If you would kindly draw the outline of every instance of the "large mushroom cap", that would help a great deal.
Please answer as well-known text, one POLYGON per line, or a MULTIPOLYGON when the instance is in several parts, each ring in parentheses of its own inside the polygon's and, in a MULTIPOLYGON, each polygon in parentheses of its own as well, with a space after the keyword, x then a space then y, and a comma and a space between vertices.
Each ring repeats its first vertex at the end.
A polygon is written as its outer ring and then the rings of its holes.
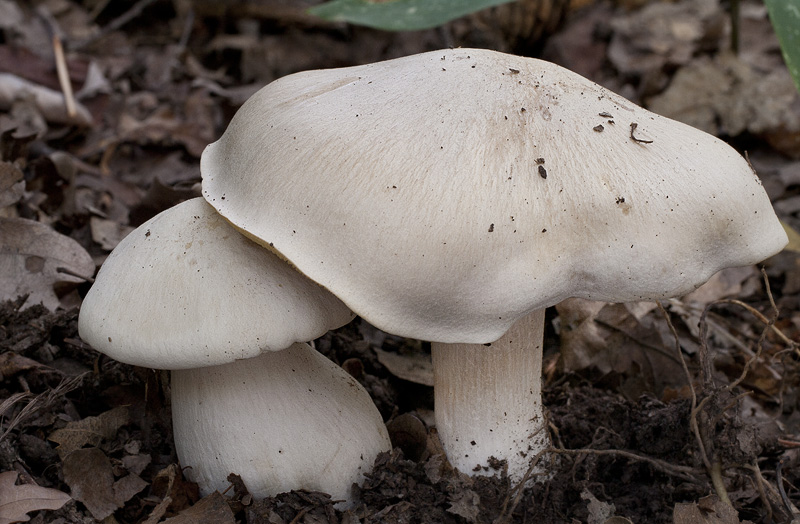
POLYGON ((297 342, 311 340, 351 320, 354 316, 341 301, 297 272, 271 252, 245 238, 221 217, 200 197, 167 210, 140 226, 121 242, 104 263, 83 303, 79 318, 80 336, 97 350, 125 363, 164 369, 185 369, 223 364, 256 356, 267 350, 282 350, 297 342))
POLYGON ((222 138, 205 150, 201 162, 205 198, 228 220, 257 240, 274 248, 305 274, 333 292, 365 319, 392 333, 443 342, 483 343, 496 339, 526 312, 554 304, 569 296, 611 301, 655 299, 687 293, 723 267, 754 264, 783 248, 787 239, 754 172, 743 158, 722 141, 690 127, 649 112, 586 79, 550 63, 483 50, 455 48, 365 66, 300 73, 280 79, 261 90, 240 109, 222 138))

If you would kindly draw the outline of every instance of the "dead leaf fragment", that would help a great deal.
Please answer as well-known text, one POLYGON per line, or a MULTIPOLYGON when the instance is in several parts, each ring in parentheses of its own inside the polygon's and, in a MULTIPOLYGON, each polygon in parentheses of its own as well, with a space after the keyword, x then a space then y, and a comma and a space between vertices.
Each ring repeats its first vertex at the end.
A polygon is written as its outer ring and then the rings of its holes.
POLYGON ((127 407, 118 407, 94 417, 87 417, 78 421, 68 423, 66 427, 55 431, 47 439, 58 444, 56 450, 62 458, 87 445, 97 446, 104 440, 113 439, 119 428, 130 422, 130 415, 127 407))
POLYGON ((178 516, 165 520, 163 524, 200 524, 212 522, 218 524, 235 524, 234 516, 228 504, 222 495, 218 492, 215 492, 202 499, 194 505, 181 512, 178 516))
POLYGON ((750 520, 741 521, 739 520, 737 511, 729 505, 721 501, 715 496, 710 496, 702 499, 697 503, 679 503, 675 505, 673 512, 673 524, 752 524, 750 520))
POLYGON ((124 237, 134 230, 134 227, 127 226, 111 220, 104 219, 97 217, 90 217, 90 226, 93 241, 101 245, 106 250, 110 251, 114 249, 124 237))
POLYGON ((373 348, 376 354, 379 362, 388 369, 391 374, 404 380, 428 386, 433 386, 433 368, 430 356, 421 353, 417 354, 407 355, 384 351, 377 348, 373 348))
POLYGON ((76 112, 75 116, 70 116, 67 112, 63 94, 52 89, 30 82, 15 75, 0 72, 0 108, 9 109, 16 100, 28 96, 32 98, 37 109, 47 121, 51 122, 84 126, 91 126, 93 117, 86 107, 77 102, 76 112))
POLYGON ((581 498, 587 502, 588 515, 587 524, 604 524, 613 517, 616 510, 615 505, 603 502, 596 498, 588 489, 584 489, 581 494, 581 498))
POLYGON ((60 304, 53 286, 58 283, 79 283, 93 276, 95 265, 93 260, 86 250, 77 242, 71 238, 57 232, 48 226, 35 221, 21 218, 0 218, 0 300, 12 300, 23 295, 29 295, 22 309, 40 303, 53 312, 60 304))
POLYGON ((23 175, 21 171, 17 166, 10 162, 0 161, 0 208, 8 206, 13 204, 20 200, 24 192, 25 184, 23 180, 23 175))
POLYGON ((450 497, 450 506, 447 510, 447 512, 463 517, 467 522, 474 523, 478 521, 480 505, 480 496, 474 491, 470 489, 464 489, 463 491, 459 491, 450 497))
POLYGON ((55 510, 60 508, 72 498, 68 495, 58 490, 32 485, 15 485, 18 473, 14 471, 0 472, 0 524, 10 524, 16 522, 27 522, 29 518, 26 513, 42 510, 55 510))
POLYGON ((148 484, 138 476, 131 473, 115 481, 111 463, 104 453, 98 448, 78 449, 66 456, 63 460, 64 481, 69 485, 73 498, 83 503, 94 517, 99 520, 103 520, 126 503, 131 498, 145 488, 148 484))

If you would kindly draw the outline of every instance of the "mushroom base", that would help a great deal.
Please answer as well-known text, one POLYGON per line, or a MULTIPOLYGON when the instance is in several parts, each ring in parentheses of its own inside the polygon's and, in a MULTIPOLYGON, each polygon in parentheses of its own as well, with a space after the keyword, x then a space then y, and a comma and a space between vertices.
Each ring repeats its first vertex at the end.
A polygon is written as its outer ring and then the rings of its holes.
MULTIPOLYGON (((504 336, 489 345, 475 344, 432 344, 436 426, 448 459, 454 467, 469 475, 494 475, 499 472, 490 465, 490 458, 507 461, 507 474, 514 483, 523 479, 533 459, 550 445, 541 399, 542 350, 544 309, 533 312, 515 323, 504 336)), ((541 473, 545 467, 538 466, 532 473, 541 473)))
POLYGON ((306 344, 298 343, 283 351, 265 353, 257 357, 224 365, 172 372, 173 423, 177 455, 189 478, 198 483, 202 494, 226 490, 228 473, 239 474, 252 495, 259 498, 297 489, 317 490, 329 493, 333 499, 351 503, 351 485, 362 481, 364 473, 369 472, 378 453, 390 450, 390 443, 384 423, 366 390, 346 372, 306 344))

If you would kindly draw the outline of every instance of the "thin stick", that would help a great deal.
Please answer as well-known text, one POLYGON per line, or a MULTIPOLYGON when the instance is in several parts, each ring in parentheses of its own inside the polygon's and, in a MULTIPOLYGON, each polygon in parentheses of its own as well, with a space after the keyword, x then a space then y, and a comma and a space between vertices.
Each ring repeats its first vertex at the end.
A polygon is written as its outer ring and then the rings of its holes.
MULTIPOLYGON (((715 302, 719 304, 728 304, 740 306, 756 317, 760 321, 765 324, 769 324, 769 319, 756 309, 753 307, 739 300, 733 299, 722 299, 715 302)), ((770 327, 773 332, 785 343, 793 347, 797 346, 799 344, 792 340, 773 324, 770 327)))
POLYGON ((666 474, 699 484, 701 483, 696 476, 697 470, 691 467, 672 464, 666 461, 622 450, 569 449, 557 448, 552 447, 545 451, 572 456, 589 455, 624 457, 632 460, 645 462, 649 464, 659 471, 666 474))
POLYGON ((61 38, 57 33, 52 36, 52 42, 54 53, 58 78, 61 89, 64 96, 67 114, 70 118, 74 118, 77 114, 77 109, 69 75, 67 62, 65 56, 61 38))
POLYGON ((758 465, 757 459, 754 459, 752 465, 744 465, 744 467, 752 471, 754 475, 756 486, 763 504, 767 511, 767 522, 773 522, 773 514, 772 505, 766 492, 765 487, 766 481, 763 476, 758 465))
POLYGON ((697 413, 704 407, 708 397, 704 398, 698 406, 697 397, 692 378, 680 347, 680 340, 676 330, 672 323, 668 313, 661 303, 662 302, 656 302, 665 319, 675 341, 676 350, 685 373, 692 397, 692 401, 690 415, 690 427, 694 435, 699 447, 702 460, 707 471, 711 474, 712 468, 697 421, 697 413))
POLYGON ((779 310, 776 305, 771 291, 768 278, 762 266, 761 271, 764 280, 766 291, 768 297, 773 311, 773 315, 768 321, 766 326, 762 331, 757 343, 757 347, 755 355, 746 361, 739 378, 725 387, 729 391, 738 386, 745 378, 753 363, 759 359, 763 351, 763 344, 767 333, 777 320, 779 314, 779 310))
POLYGON ((82 41, 70 46, 74 50, 80 49, 92 43, 110 33, 119 29, 132 20, 140 15, 143 10, 156 0, 139 0, 127 11, 109 23, 96 34, 82 41))
POLYGON ((782 501, 788 512, 792 515, 793 511, 792 505, 789 500, 783 485, 782 471, 782 467, 784 462, 784 458, 782 458, 777 462, 775 474, 776 472, 777 487, 782 501))

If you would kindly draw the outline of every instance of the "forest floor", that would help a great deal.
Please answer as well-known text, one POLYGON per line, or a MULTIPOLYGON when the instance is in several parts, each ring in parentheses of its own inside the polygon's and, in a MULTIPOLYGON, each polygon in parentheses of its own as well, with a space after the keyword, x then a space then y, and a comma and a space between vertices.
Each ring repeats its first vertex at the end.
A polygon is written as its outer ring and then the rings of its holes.
POLYGON ((315 346, 366 386, 388 424, 395 450, 380 457, 359 493, 360 505, 342 513, 324 493, 294 492, 256 501, 239 482, 224 494, 200 498, 196 486, 183 478, 172 441, 168 373, 121 364, 92 350, 76 333, 79 308, 97 268, 121 238, 150 217, 199 193, 201 151, 219 136, 238 107, 260 87, 281 76, 303 70, 362 64, 450 46, 483 47, 544 58, 573 70, 650 109, 715 134, 749 156, 782 221, 800 229, 800 102, 761 2, 742 1, 737 54, 731 51, 731 16, 718 0, 523 1, 463 18, 436 29, 407 33, 391 33, 314 19, 303 9, 316 2, 299 0, 141 0, 135 3, 88 0, 0 0, 0 268, 0 486, 0 522, 52 523, 420 523, 787 523, 800 521, 800 311, 800 262, 797 242, 760 266, 725 270, 691 295, 662 303, 603 304, 573 298, 547 311, 544 398, 555 460, 551 479, 523 490, 501 477, 468 477, 447 466, 434 430, 429 344, 387 335, 360 321, 323 336, 315 346), (76 106, 70 113, 64 107, 53 35, 62 43, 76 106))

